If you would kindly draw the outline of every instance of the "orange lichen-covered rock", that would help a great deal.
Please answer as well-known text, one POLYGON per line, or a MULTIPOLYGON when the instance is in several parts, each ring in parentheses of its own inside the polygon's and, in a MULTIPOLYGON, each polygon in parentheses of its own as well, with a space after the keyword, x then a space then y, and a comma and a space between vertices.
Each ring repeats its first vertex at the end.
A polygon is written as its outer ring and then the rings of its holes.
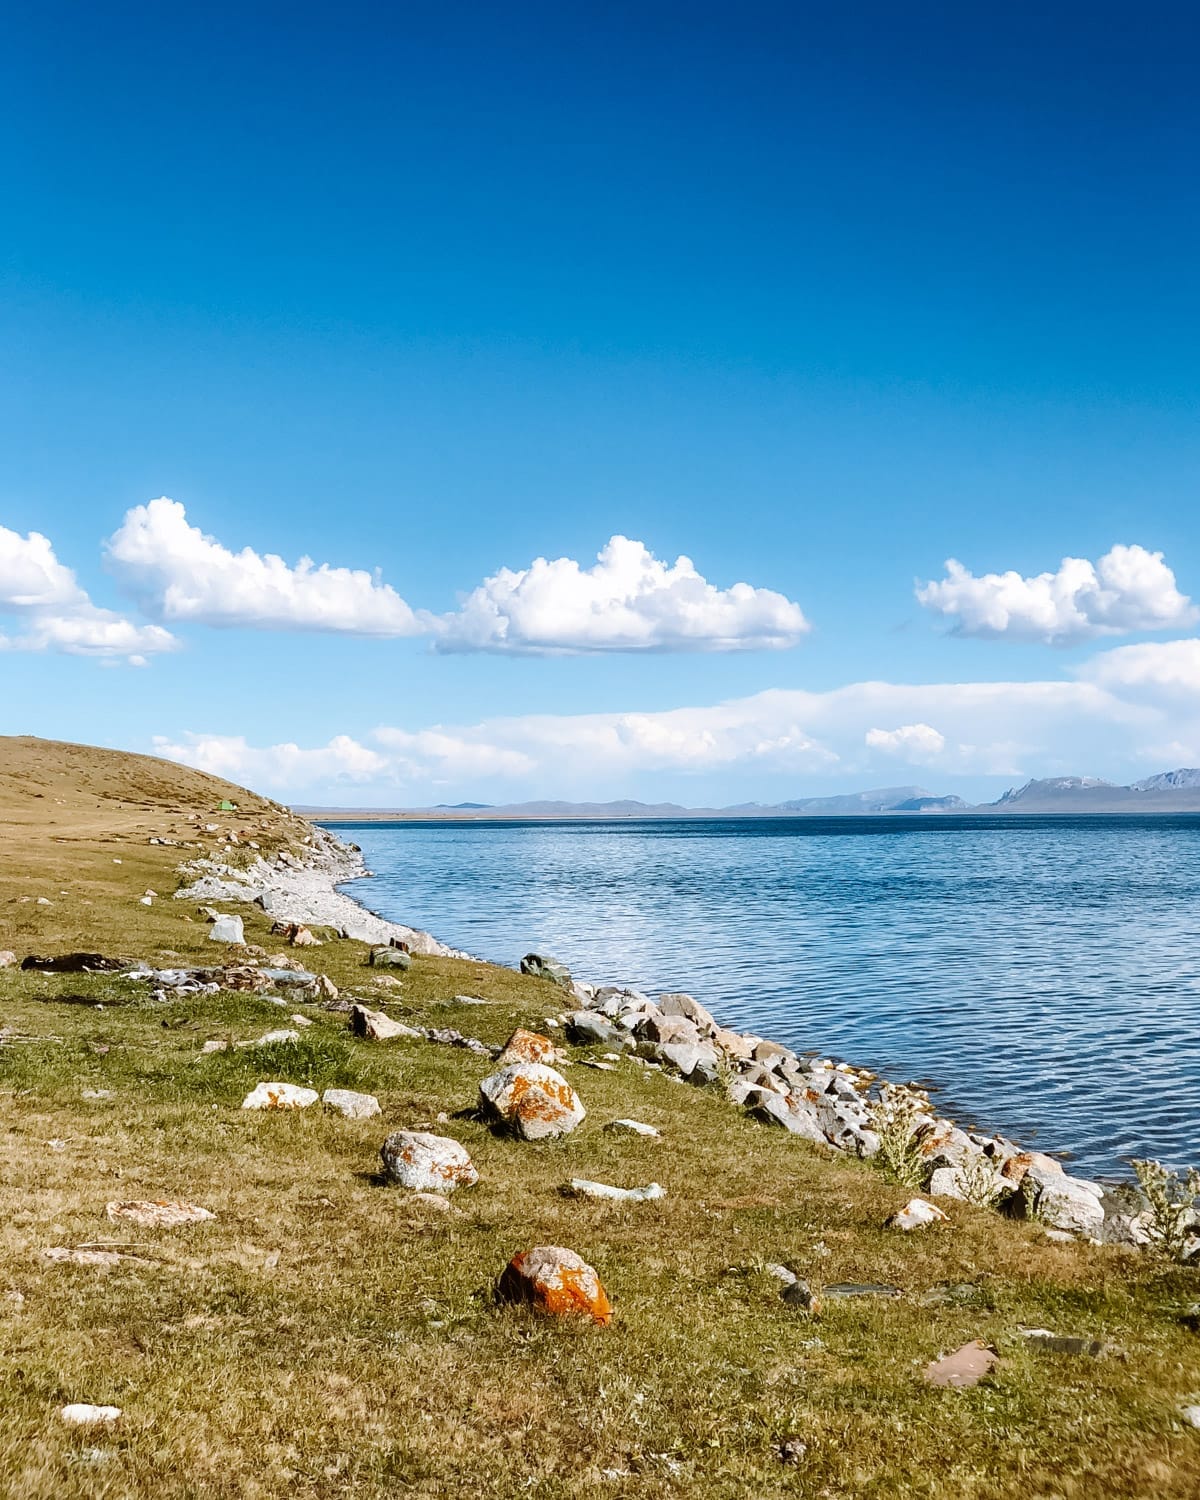
POLYGON ((497 1299, 502 1302, 527 1304, 544 1313, 557 1316, 579 1315, 604 1326, 611 1322, 611 1305, 596 1271, 575 1252, 561 1246, 537 1246, 514 1256, 500 1277, 496 1289, 497 1299))
POLYGON ((554 1069, 539 1063, 518 1063, 505 1067, 484 1079, 479 1086, 480 1106, 484 1115, 506 1125, 525 1141, 553 1138, 570 1132, 586 1117, 584 1107, 568 1082, 554 1069))
POLYGON ((380 1151, 386 1176, 402 1186, 422 1192, 451 1193, 461 1186, 473 1186, 478 1180, 478 1173, 467 1151, 457 1140, 417 1131, 398 1131, 388 1136, 380 1151))
POLYGON ((1000 1168, 1001 1176, 1019 1186, 1030 1171, 1061 1176, 1065 1175, 1061 1162, 1040 1152, 1020 1152, 1007 1158, 1000 1168))
POLYGON ((559 1060, 559 1050, 551 1039, 523 1028, 519 1028, 512 1033, 498 1057, 497 1062, 501 1067, 523 1062, 536 1063, 549 1063, 559 1060))

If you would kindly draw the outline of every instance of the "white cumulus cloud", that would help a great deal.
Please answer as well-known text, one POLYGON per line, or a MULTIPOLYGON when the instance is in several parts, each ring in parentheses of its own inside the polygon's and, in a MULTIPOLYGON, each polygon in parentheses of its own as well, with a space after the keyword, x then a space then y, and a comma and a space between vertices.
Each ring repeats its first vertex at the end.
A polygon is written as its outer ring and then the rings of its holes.
POLYGON ((130 510, 106 548, 110 568, 152 614, 166 620, 267 629, 326 631, 374 637, 416 636, 429 628, 427 619, 413 610, 394 590, 369 571, 319 564, 304 556, 292 565, 276 554, 261 554, 248 547, 236 553, 188 522, 183 504, 162 497, 130 510))
POLYGON ((891 731, 873 727, 867 731, 864 741, 868 748, 879 750, 915 762, 922 762, 935 759, 944 751, 946 742, 944 736, 928 724, 919 723, 904 725, 891 731))
POLYGON ((946 563, 946 578, 917 586, 916 597, 926 608, 957 620, 953 630, 958 635, 1031 640, 1064 644, 1105 635, 1183 627, 1200 617, 1200 611, 1178 590, 1174 574, 1160 554, 1136 545, 1115 545, 1095 563, 1079 558, 1064 557, 1057 571, 1026 577, 1014 571, 976 576, 952 557, 946 563))
POLYGON ((779 593, 740 582, 724 590, 707 581, 684 555, 669 565, 655 557, 642 542, 613 535, 590 569, 569 558, 538 558, 524 570, 501 569, 470 592, 457 612, 441 617, 435 644, 439 651, 483 651, 528 654, 572 654, 632 651, 726 651, 794 646, 810 628, 800 607, 779 593))
POLYGON ((0 632, 0 650, 38 652, 52 651, 118 663, 123 658, 131 665, 144 666, 149 655, 173 649, 177 643, 171 634, 159 625, 140 625, 115 612, 95 605, 76 579, 74 571, 59 561, 49 538, 33 530, 26 536, 0 525, 0 613, 16 616, 21 623, 16 634, 0 632))

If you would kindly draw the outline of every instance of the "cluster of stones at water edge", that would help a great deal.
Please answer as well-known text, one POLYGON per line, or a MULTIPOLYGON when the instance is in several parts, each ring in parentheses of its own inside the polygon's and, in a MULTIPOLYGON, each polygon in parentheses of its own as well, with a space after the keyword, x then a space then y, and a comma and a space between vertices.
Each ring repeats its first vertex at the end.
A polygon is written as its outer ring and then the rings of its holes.
POLYGON ((437 941, 430 933, 378 917, 337 887, 368 875, 358 847, 344 842, 316 825, 306 837, 303 855, 281 850, 271 859, 260 853, 248 866, 233 865, 216 857, 197 857, 178 867, 186 883, 174 893, 176 899, 200 902, 253 903, 285 925, 330 924, 349 937, 384 946, 400 939, 412 953, 470 957, 437 941))
MULTIPOLYGON (((661 1068, 693 1086, 723 1089, 730 1100, 755 1118, 817 1144, 870 1159, 880 1152, 879 1080, 871 1072, 828 1060, 802 1056, 777 1042, 725 1028, 693 997, 680 993, 662 994, 655 1001, 635 989, 593 985, 574 980, 564 965, 544 955, 529 954, 522 962, 522 972, 548 979, 573 998, 578 1007, 558 1017, 570 1042, 606 1048, 609 1054, 629 1054, 644 1066, 661 1068)), ((1126 1189, 1107 1190, 1098 1183, 1068 1175, 1059 1161, 1040 1152, 1030 1152, 1002 1137, 965 1130, 923 1106, 908 1121, 915 1153, 922 1166, 921 1187, 933 1196, 987 1204, 1015 1217, 1038 1219, 1050 1234, 1142 1246, 1148 1243, 1144 1205, 1131 1200, 1126 1189)))

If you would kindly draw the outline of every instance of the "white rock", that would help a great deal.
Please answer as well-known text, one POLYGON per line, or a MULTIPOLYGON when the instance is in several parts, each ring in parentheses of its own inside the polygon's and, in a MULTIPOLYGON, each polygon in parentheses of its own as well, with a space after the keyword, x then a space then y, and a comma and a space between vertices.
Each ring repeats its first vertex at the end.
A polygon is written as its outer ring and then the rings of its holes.
POLYGON ((1079 1236, 1091 1238, 1100 1236, 1104 1223, 1104 1209, 1093 1185, 1058 1172, 1043 1172, 1031 1166, 1023 1176, 1019 1198, 1013 1200, 1022 1205, 1026 1213, 1036 1217, 1043 1225, 1079 1236))
POLYGON ((106 1204, 106 1215, 112 1222, 129 1221, 146 1228, 169 1228, 201 1222, 215 1220, 216 1214, 202 1207, 180 1201, 113 1201, 106 1204))
POLYGON ((204 1042, 200 1050, 202 1055, 209 1055, 222 1052, 229 1050, 229 1041, 222 1039, 212 1039, 204 1042))
POLYGON ((376 1116, 382 1113, 378 1099, 374 1096, 345 1089, 333 1088, 325 1090, 322 1096, 322 1103, 327 1108, 335 1111, 348 1119, 364 1119, 376 1116))
POLYGON ((401 1186, 421 1192, 451 1193, 461 1186, 473 1186, 478 1180, 478 1174, 466 1149, 454 1139, 417 1131, 397 1131, 388 1137, 380 1150, 386 1175, 401 1186))
POLYGON ((70 1247, 55 1246, 47 1248, 41 1252, 44 1258, 54 1263, 65 1263, 95 1267, 111 1267, 119 1265, 125 1257, 119 1251, 109 1250, 93 1250, 70 1247))
POLYGON ((288 1029, 281 1029, 266 1033, 254 1040, 238 1043, 238 1048, 253 1048, 267 1045, 278 1044, 294 1043, 299 1041, 299 1034, 296 1030, 288 1029))
POLYGON ((942 1209, 924 1199, 918 1197, 912 1199, 887 1220, 887 1226, 907 1231, 935 1223, 948 1221, 949 1217, 942 1209))
POLYGON ((1191 1405, 1181 1409, 1181 1415, 1184 1421, 1194 1428, 1200 1429, 1200 1405, 1191 1405))
POLYGON ((36 900, 36 904, 48 906, 52 904, 51 899, 43 897, 38 897, 36 900))
POLYGON ((310 1018, 298 1013, 294 1013, 290 1018, 293 1023, 298 1027, 305 1028, 310 1027, 313 1023, 310 1018))
POLYGON ((947 1197, 966 1202, 966 1195, 962 1190, 960 1183, 960 1173, 958 1168, 953 1166, 934 1169, 929 1180, 928 1189, 934 1197, 947 1197))
POLYGON ((646 1138, 660 1139, 661 1135, 658 1129, 648 1124, 632 1119, 617 1119, 610 1122, 604 1127, 606 1131, 617 1133, 627 1133, 646 1138))
POLYGON ((446 1197, 439 1193, 421 1192, 409 1192, 404 1200, 407 1205, 414 1205, 435 1210, 444 1213, 457 1212, 452 1206, 446 1197))
POLYGON ((306 1108, 318 1102, 319 1096, 316 1090, 291 1084, 286 1082, 261 1082, 246 1097, 241 1107, 248 1110, 278 1110, 306 1108))
POLYGON ((417 1029, 395 1020, 381 1012, 372 1010, 362 1005, 354 1005, 350 1013, 349 1022, 350 1029, 356 1035, 367 1039, 382 1041, 404 1037, 416 1038, 423 1034, 417 1029))
POLYGON ((139 899, 139 903, 148 907, 153 905, 153 899, 149 896, 144 896, 139 899))
POLYGON ((80 1426, 99 1424, 110 1424, 116 1422, 122 1414, 121 1409, 115 1406, 84 1403, 71 1403, 60 1409, 60 1419, 69 1425, 80 1426))
POLYGON ((660 1184, 653 1182, 644 1187, 632 1188, 622 1188, 586 1179, 572 1178, 565 1190, 574 1195, 600 1200, 633 1203, 659 1200, 666 1197, 666 1190, 660 1184))
POLYGON ((245 944, 243 919, 239 916, 227 915, 220 915, 212 925, 209 932, 209 940, 233 944, 245 944))

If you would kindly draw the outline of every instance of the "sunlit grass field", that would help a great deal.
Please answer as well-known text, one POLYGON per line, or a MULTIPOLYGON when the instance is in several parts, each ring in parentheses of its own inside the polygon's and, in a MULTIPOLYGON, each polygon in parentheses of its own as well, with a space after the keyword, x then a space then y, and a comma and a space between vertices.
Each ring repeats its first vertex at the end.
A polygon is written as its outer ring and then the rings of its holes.
MULTIPOLYGON (((943 1496, 1200 1496, 1200 1433, 1183 1425, 1178 1408, 1200 1399, 1200 1339, 1182 1317, 1200 1295, 1200 1274, 1117 1249, 1050 1243, 1041 1229, 952 1204, 950 1224, 902 1236, 881 1223, 910 1194, 875 1170, 748 1121, 721 1098, 623 1061, 611 1073, 584 1067, 581 1048, 566 1071, 589 1115, 565 1140, 533 1145, 491 1133, 472 1113, 487 1058, 419 1040, 352 1040, 343 1013, 236 992, 152 1002, 147 986, 108 976, 40 975, 0 971, 2 1166, 0 1170, 0 1493, 16 1496, 943 1496), (568 1245, 598 1269, 616 1309, 610 1328, 551 1322, 494 1305, 491 1287, 512 1253, 540 1243, 568 1245), (440 1213, 379 1181, 379 1148, 388 1131, 408 1126, 455 1136, 472 1154, 481 1178, 440 1213), (315 1109, 278 1115, 242 1112, 242 1097, 263 1078, 375 1093, 383 1116, 357 1123, 315 1109), (933 1390, 920 1375, 934 1357, 978 1337, 999 1349, 1000 1369, 973 1390, 933 1390), (901 1288, 901 1298, 824 1299, 818 1317, 781 1301, 769 1263, 784 1262, 814 1286, 877 1281, 901 1288), (109 1222, 108 1200, 180 1198, 214 1211, 214 1221, 166 1231, 109 1222), (667 1187, 666 1200, 629 1207, 568 1198, 559 1189, 573 1176, 667 1187), (1102 1359, 1040 1353, 1019 1336, 1023 1326, 1097 1337, 1116 1347, 1102 1359), (74 1400, 116 1405, 123 1414, 113 1427, 68 1429, 57 1411, 74 1400), (202 1054, 205 1041, 243 1042, 291 1024, 293 1011, 311 1020, 296 1042, 202 1054), (52 1263, 43 1250, 86 1245, 127 1251, 111 1268, 52 1263), (625 1115, 656 1125, 661 1141, 605 1133, 604 1123, 625 1115)), ((223 787, 174 768, 93 751, 88 775, 124 776, 119 797, 78 793, 80 765, 59 747, 0 741, 0 810, 0 946, 21 954, 83 948, 174 964, 226 959, 194 905, 170 899, 183 850, 148 845, 149 835, 185 837, 188 811, 208 812, 223 787)), ((480 963, 418 957, 397 987, 377 985, 362 945, 343 940, 294 954, 351 995, 414 1025, 451 1026, 496 1045, 519 1023, 544 1031, 565 1000, 552 985, 480 963)), ((241 793, 237 818, 297 848, 303 826, 241 793)), ((248 941, 279 951, 264 914, 245 908, 248 941)))

